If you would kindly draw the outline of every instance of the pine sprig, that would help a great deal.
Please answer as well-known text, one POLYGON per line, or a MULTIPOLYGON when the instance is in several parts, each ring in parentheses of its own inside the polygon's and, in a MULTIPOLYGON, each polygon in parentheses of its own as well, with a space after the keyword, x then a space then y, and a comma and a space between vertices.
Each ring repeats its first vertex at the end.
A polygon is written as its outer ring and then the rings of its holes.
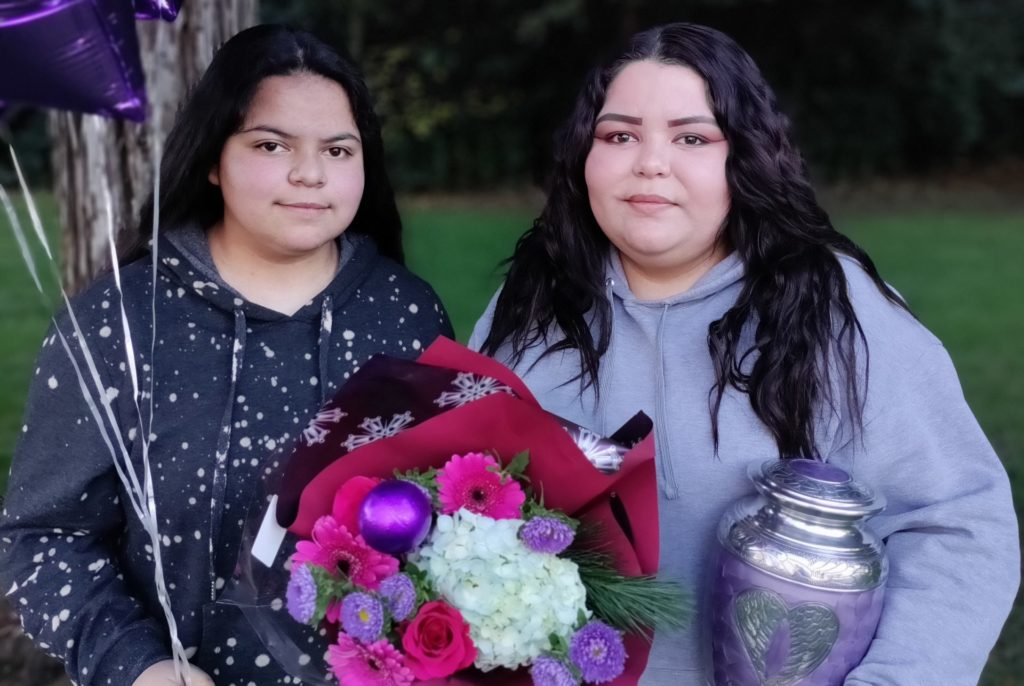
POLYGON ((587 593, 588 603, 596 616, 611 626, 628 633, 636 633, 649 638, 653 629, 678 629, 687 626, 693 611, 692 599, 679 583, 659 580, 652 576, 631 577, 623 575, 615 570, 610 556, 604 553, 570 548, 566 556, 578 565, 580 576, 587 593))

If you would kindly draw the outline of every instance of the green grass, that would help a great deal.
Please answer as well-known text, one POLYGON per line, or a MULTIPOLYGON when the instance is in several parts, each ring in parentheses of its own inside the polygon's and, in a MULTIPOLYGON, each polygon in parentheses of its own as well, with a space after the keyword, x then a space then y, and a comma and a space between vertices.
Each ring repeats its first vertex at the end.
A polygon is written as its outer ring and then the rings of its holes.
MULTIPOLYGON (((1010 473, 1019 518, 1024 512, 1024 423, 1020 422, 1020 408, 1024 407, 1024 311, 1019 300, 1024 291, 1024 273, 1019 264, 1024 252, 1024 210, 935 212, 926 209, 898 207, 884 211, 850 211, 838 213, 837 224, 870 252, 884 277, 906 297, 918 317, 945 343, 957 367, 967 399, 1010 473)), ((517 237, 529 226, 535 207, 509 208, 504 202, 502 207, 488 210, 486 205, 439 208, 419 205, 405 211, 407 257, 410 268, 432 283, 449 309, 459 340, 467 340, 476 319, 502 279, 498 263, 510 253, 517 237)), ((0 398, 0 493, 6 485, 7 468, 36 351, 48 322, 4 220, 0 218, 0 319, 4 327, 0 340, 0 374, 6 383, 0 398)), ((1024 668, 1024 604, 1020 596, 981 682, 986 686, 1008 686, 1019 683, 1024 668)), ((52 200, 43 195, 44 215, 55 217, 52 200)))
MULTIPOLYGON (((50 315, 30 276, 13 236, 6 213, 0 208, 0 322, 3 328, 0 334, 0 379, 4 381, 0 395, 0 495, 6 488, 10 458, 17 433, 20 431, 23 408, 31 375, 34 371, 34 360, 50 319, 50 315)), ((51 248, 55 248, 52 237, 52 228, 56 221, 57 211, 51 194, 40 194, 36 199, 44 222, 51 230, 51 248)), ((31 234, 27 213, 21 211, 23 229, 31 234)))
POLYGON ((407 211, 405 215, 405 227, 407 263, 411 269, 431 283, 447 307, 459 340, 464 342, 469 338, 474 324, 502 280, 504 269, 499 263, 511 254, 516 240, 530 225, 532 219, 530 211, 490 210, 479 208, 423 209, 407 211))

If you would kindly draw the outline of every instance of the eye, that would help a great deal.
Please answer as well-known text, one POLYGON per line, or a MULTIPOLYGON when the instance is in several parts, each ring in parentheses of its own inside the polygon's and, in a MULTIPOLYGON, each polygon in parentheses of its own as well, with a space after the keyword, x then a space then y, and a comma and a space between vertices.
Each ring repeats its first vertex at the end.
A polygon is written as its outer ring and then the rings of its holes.
POLYGON ((638 139, 633 134, 626 132, 615 132, 605 137, 605 140, 612 143, 619 144, 623 144, 635 141, 638 139))
POLYGON ((352 155, 351 151, 346 148, 339 146, 333 146, 326 149, 326 153, 333 158, 337 158, 348 157, 352 155))
POLYGON ((267 141, 258 143, 257 148, 264 151, 272 153, 277 152, 283 149, 279 143, 272 141, 267 141))
POLYGON ((683 134, 676 139, 676 140, 687 146, 700 146, 704 145, 708 142, 700 136, 693 134, 683 134))

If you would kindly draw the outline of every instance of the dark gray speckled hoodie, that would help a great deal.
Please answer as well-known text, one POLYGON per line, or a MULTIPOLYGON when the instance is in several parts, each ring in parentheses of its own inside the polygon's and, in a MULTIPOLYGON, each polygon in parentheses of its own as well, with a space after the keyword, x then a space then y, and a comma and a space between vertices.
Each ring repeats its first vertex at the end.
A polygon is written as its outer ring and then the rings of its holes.
MULTIPOLYGON (((154 372, 151 457, 165 574, 180 637, 193 663, 211 674, 218 686, 297 683, 276 666, 237 609, 213 603, 233 571, 247 507, 263 474, 280 466, 320 404, 376 352, 413 359, 439 335, 453 336, 447 314, 431 287, 379 252, 371 240, 356 236, 343 238, 341 266, 331 285, 291 317, 248 302, 219 278, 200 229, 186 229, 161 238, 157 284, 155 352, 150 360, 151 267, 149 257, 120 271, 142 389, 148 389, 154 372)), ((68 355, 51 328, 40 351, 0 523, 0 583, 36 643, 65 662, 68 673, 78 684, 130 684, 150 664, 170 657, 169 639, 154 587, 151 541, 130 507, 111 458, 85 402, 68 355)), ((126 364, 118 292, 110 274, 73 300, 73 308, 91 349, 132 459, 139 465, 138 419, 126 364)), ((69 340, 72 329, 65 311, 56 318, 69 340)))

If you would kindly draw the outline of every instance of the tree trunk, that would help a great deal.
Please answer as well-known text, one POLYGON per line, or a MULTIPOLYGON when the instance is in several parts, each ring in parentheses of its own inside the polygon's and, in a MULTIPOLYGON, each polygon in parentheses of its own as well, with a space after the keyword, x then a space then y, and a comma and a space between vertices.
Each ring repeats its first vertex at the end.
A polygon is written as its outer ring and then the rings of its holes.
POLYGON ((188 86, 199 79, 219 45, 243 28, 255 24, 259 0, 186 0, 177 19, 172 23, 161 21, 136 22, 149 102, 149 120, 144 124, 68 112, 50 114, 51 157, 62 230, 63 277, 68 292, 76 292, 88 284, 99 270, 110 263, 107 235, 107 197, 109 193, 115 235, 134 228, 140 208, 153 186, 153 140, 164 140, 188 86))
MULTIPOLYGON (((62 232, 63 278, 68 291, 74 293, 89 283, 98 270, 110 262, 107 238, 106 195, 110 196, 115 232, 133 230, 140 207, 151 190, 153 181, 152 147, 154 138, 163 141, 188 86, 197 80, 211 60, 216 48, 232 35, 257 21, 258 0, 186 0, 177 19, 172 23, 161 21, 140 21, 137 26, 150 110, 147 123, 140 124, 60 111, 50 115, 51 157, 62 232)), ((6 599, 0 597, 0 683, 4 686, 71 686, 60 664, 37 651, 23 633, 6 599)))

